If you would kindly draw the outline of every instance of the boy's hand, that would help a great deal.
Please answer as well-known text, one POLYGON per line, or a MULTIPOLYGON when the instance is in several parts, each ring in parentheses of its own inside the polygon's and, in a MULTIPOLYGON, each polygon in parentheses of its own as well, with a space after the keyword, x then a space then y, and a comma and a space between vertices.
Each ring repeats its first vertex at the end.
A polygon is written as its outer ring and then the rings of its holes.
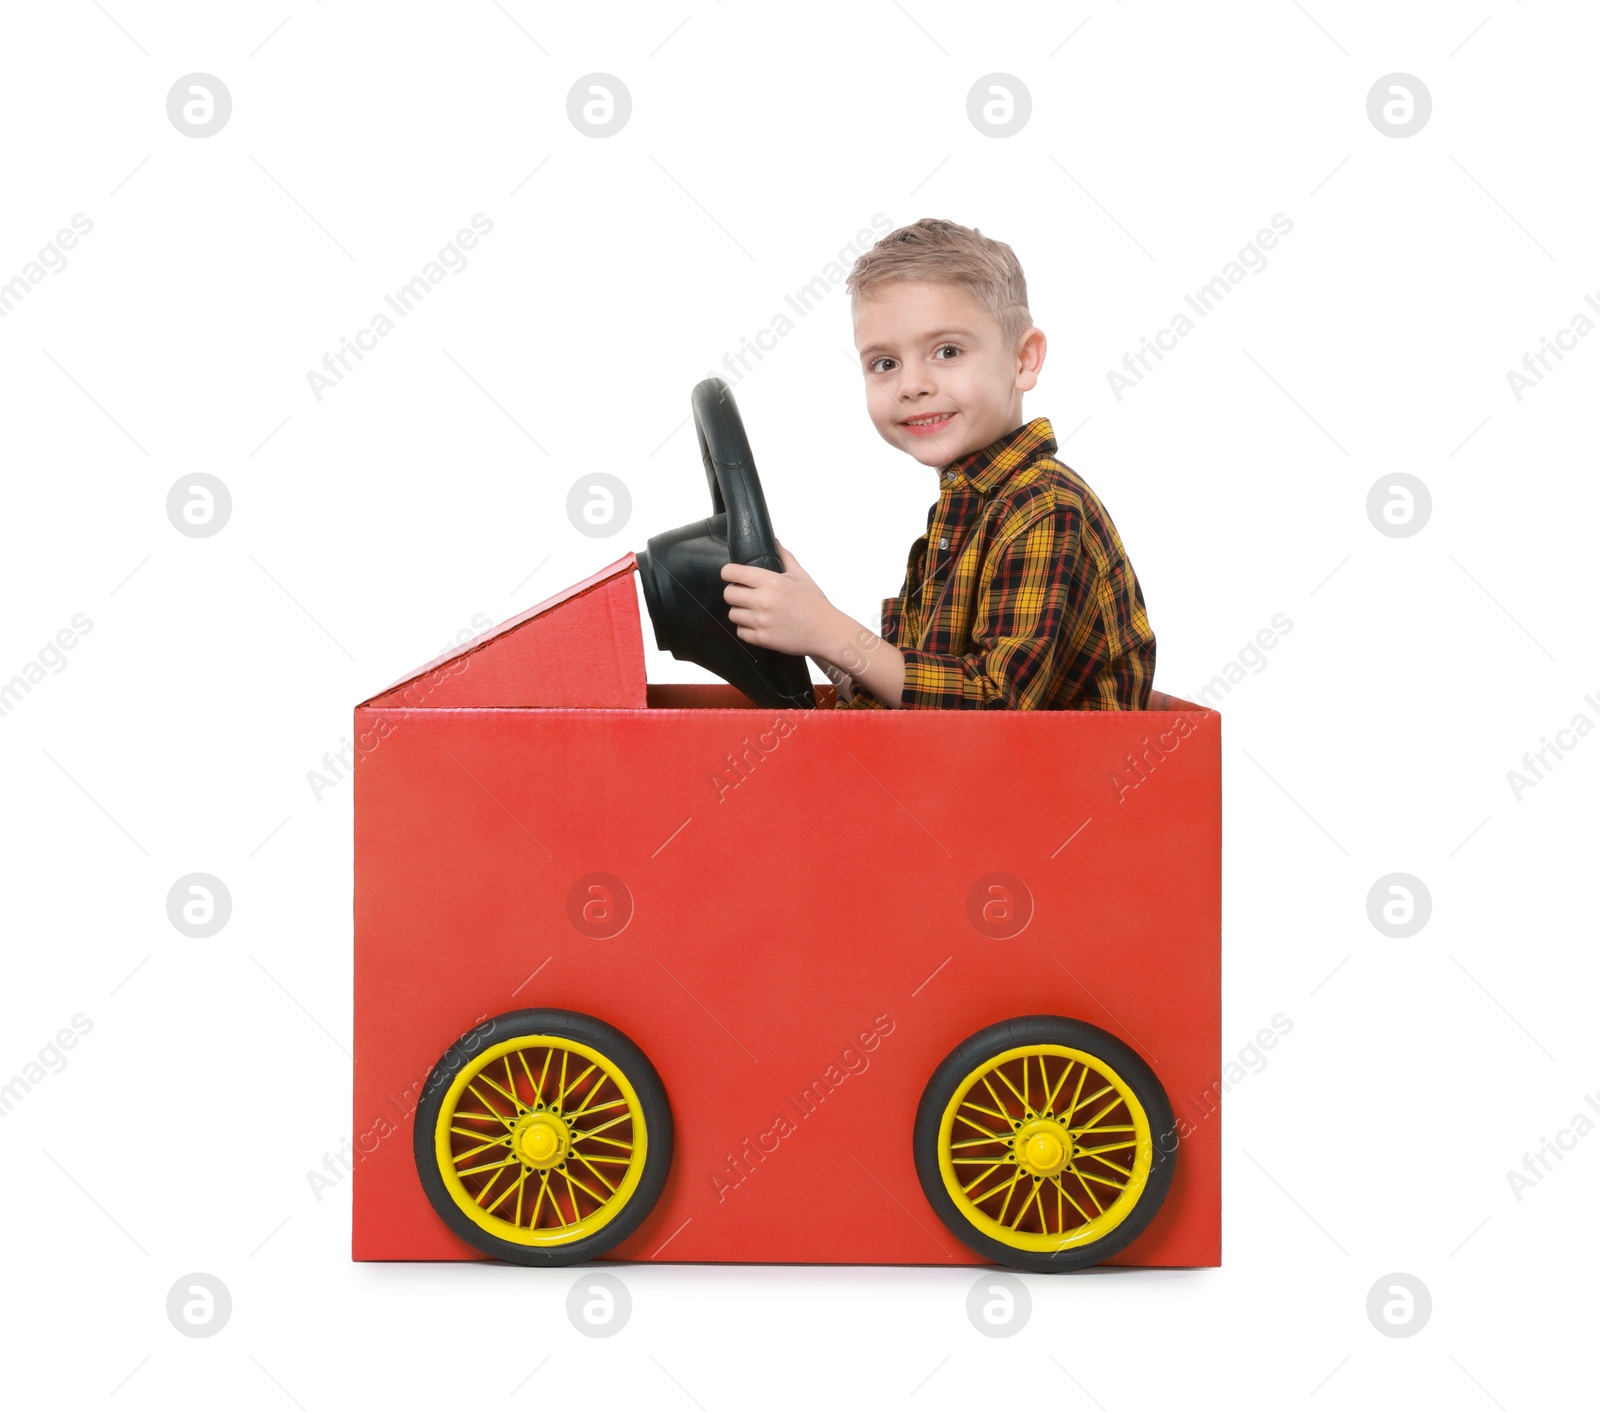
POLYGON ((723 597, 730 606, 729 616, 741 641, 796 656, 821 655, 837 647, 839 613, 793 556, 780 542, 777 546, 784 572, 731 563, 723 566, 721 574, 726 583, 723 597))

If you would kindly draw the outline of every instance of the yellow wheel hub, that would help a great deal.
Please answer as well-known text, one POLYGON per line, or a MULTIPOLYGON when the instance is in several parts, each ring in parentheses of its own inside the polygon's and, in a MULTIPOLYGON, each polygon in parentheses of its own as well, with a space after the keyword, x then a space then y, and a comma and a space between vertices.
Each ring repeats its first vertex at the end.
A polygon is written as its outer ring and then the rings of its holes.
POLYGON ((1033 1176, 1052 1176, 1068 1165, 1072 1150, 1071 1138, 1063 1124, 1054 1119, 1038 1119, 1023 1126, 1013 1141, 1014 1154, 1017 1162, 1033 1176))
POLYGON ((1033 1044, 1010 1049, 982 1062, 957 1083, 943 1113, 938 1138, 938 1161, 945 1190, 963 1217, 982 1233, 1017 1250, 1049 1253, 1086 1245, 1107 1235, 1131 1215, 1150 1177, 1154 1152, 1149 1116, 1128 1083, 1104 1058, 1086 1051, 1055 1044, 1033 1044))
POLYGON ((557 1165, 565 1156, 569 1143, 569 1131, 558 1115, 551 1113, 538 1113, 523 1118, 513 1131, 511 1146, 524 1163, 532 1167, 543 1169, 557 1165))
POLYGON ((448 1196, 478 1227, 503 1240, 529 1246, 563 1245, 585 1239, 615 1218, 628 1203, 643 1176, 649 1141, 642 1102, 621 1068, 609 1057, 588 1045, 561 1036, 535 1035, 504 1041, 471 1058, 457 1073, 442 1102, 434 1132, 435 1159, 448 1196))

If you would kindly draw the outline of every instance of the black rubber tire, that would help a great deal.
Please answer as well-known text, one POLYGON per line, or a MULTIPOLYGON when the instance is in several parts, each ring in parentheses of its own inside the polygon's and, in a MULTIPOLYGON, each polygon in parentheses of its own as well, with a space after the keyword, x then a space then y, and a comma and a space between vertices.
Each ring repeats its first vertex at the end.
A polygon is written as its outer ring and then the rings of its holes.
POLYGON ((414 1119, 413 1152, 421 1184, 437 1214, 453 1232, 482 1252, 508 1262, 537 1267, 566 1266, 593 1260, 631 1235, 651 1212, 661 1194, 671 1166, 674 1142, 673 1119, 666 1091, 657 1072, 642 1050, 620 1031, 596 1017, 579 1012, 548 1008, 511 1011, 488 1019, 460 1038, 439 1060, 425 1084, 414 1119), (434 1150, 434 1134, 443 1100, 460 1068, 475 1055, 506 1040, 543 1036, 571 1039, 600 1051, 624 1073, 641 1102, 648 1143, 643 1174, 626 1206, 590 1238, 557 1247, 531 1247, 500 1239, 473 1222, 453 1201, 438 1170, 434 1150))
POLYGON ((1155 1074, 1133 1049, 1110 1033, 1086 1022, 1052 1015, 1032 1015, 1005 1020, 977 1032, 957 1046, 934 1071, 919 1103, 913 1131, 914 1160, 925 1196, 947 1228, 974 1252, 1001 1265, 1037 1273, 1057 1273, 1085 1268, 1101 1262, 1125 1248, 1148 1226, 1165 1198, 1171 1182, 1178 1140, 1170 1102, 1155 1074), (1083 1246, 1049 1253, 1018 1250, 994 1239, 968 1222, 946 1190, 941 1176, 937 1145, 943 1112, 961 1081, 985 1060, 1010 1049, 1031 1044, 1057 1044, 1085 1051, 1106 1062, 1131 1088, 1148 1116, 1152 1138, 1152 1165, 1146 1184, 1131 1213, 1102 1238, 1083 1246))

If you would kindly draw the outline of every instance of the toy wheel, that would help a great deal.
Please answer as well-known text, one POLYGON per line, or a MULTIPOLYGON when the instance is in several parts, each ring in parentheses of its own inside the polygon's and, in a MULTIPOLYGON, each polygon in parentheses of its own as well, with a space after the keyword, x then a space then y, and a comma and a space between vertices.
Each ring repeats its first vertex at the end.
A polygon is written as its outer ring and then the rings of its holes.
POLYGON ((940 1064, 926 1087, 916 1115, 913 1142, 918 1175, 927 1198, 950 1231, 977 1253, 1004 1265, 1047 1274, 1096 1264, 1124 1248, 1148 1225, 1169 1190, 1176 1144, 1171 1105, 1153 1072, 1131 1048, 1095 1025, 1038 1014, 1002 1022, 968 1037, 940 1064))
POLYGON ((650 1060, 624 1034, 593 1016, 555 1009, 527 1009, 492 1017, 458 1040, 438 1062, 424 1087, 414 1128, 414 1152, 421 1182, 436 1212, 457 1235, 491 1256, 526 1265, 566 1265, 593 1259, 631 1234, 655 1206, 671 1163, 674 1130, 666 1092, 650 1060))

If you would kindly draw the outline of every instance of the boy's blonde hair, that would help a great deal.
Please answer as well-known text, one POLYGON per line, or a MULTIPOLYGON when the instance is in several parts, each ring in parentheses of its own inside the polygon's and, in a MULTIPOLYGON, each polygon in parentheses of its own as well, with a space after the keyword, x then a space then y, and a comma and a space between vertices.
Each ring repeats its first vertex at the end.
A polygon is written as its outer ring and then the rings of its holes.
POLYGON ((887 234, 856 260, 846 281, 854 308, 877 288, 897 279, 955 283, 969 289, 979 304, 999 323, 1003 340, 1013 345, 1032 323, 1023 271, 1011 247, 954 222, 936 218, 924 218, 887 234))

